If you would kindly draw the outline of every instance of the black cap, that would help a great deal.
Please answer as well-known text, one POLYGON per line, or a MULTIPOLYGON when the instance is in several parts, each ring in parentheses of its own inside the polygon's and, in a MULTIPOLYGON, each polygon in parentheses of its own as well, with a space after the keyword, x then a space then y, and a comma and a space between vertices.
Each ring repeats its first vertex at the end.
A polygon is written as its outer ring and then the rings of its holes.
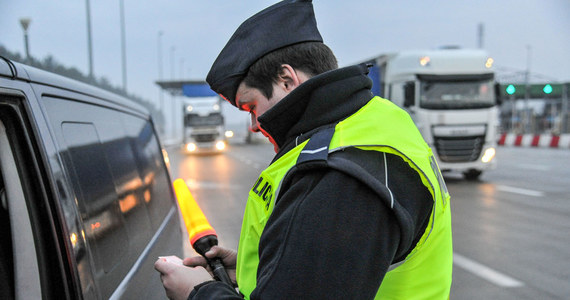
POLYGON ((239 85, 247 73, 250 66, 259 59, 270 52, 284 47, 303 42, 324 42, 318 30, 311 0, 285 0, 266 8, 248 19, 240 25, 216 59, 209 72, 206 79, 211 88, 235 106, 235 96, 239 85))

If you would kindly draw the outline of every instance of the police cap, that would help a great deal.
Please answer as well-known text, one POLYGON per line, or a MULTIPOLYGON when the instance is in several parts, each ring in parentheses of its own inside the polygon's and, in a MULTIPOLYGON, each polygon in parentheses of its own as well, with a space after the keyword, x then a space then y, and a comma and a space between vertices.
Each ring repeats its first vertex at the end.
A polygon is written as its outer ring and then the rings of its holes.
POLYGON ((259 59, 270 52, 284 47, 303 42, 324 42, 318 30, 311 0, 285 0, 266 8, 248 19, 240 25, 218 56, 211 68, 206 79, 211 88, 235 106, 235 96, 240 83, 246 75, 250 66, 259 59))

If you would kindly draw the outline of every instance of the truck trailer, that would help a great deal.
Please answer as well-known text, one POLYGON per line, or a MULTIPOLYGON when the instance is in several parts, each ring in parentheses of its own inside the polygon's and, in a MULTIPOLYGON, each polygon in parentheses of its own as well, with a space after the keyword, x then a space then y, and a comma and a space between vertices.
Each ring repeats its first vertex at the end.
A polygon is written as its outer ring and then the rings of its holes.
POLYGON ((477 180, 483 171, 495 168, 496 164, 495 156, 498 126, 498 105, 492 59, 484 50, 477 50, 453 48, 443 48, 435 50, 406 51, 384 54, 366 61, 371 66, 369 75, 373 82, 373 93, 389 100, 406 110, 414 121, 424 139, 432 149, 442 171, 460 171, 466 179, 477 180))

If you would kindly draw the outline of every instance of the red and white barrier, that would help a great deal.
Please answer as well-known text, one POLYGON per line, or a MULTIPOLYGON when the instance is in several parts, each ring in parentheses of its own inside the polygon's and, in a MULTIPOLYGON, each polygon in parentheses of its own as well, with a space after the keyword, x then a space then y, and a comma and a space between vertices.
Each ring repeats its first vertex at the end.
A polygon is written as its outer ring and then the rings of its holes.
POLYGON ((547 134, 542 134, 538 135, 528 134, 521 135, 504 133, 500 137, 498 144, 504 146, 529 147, 552 148, 561 148, 570 149, 570 134, 555 135, 547 134))

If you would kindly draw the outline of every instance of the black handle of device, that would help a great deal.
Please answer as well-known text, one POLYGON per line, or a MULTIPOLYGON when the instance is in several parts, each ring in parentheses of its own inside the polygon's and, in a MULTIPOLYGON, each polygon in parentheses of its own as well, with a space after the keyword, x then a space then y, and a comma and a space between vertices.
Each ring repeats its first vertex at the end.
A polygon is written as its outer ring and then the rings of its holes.
POLYGON ((207 252, 211 249, 210 248, 218 244, 217 236, 213 235, 207 235, 199 239, 192 245, 195 250, 201 255, 205 258, 213 273, 216 280, 223 282, 227 284, 231 287, 233 287, 233 283, 232 283, 230 278, 226 271, 221 259, 217 257, 212 259, 207 258, 205 254, 207 252))
POLYGON ((206 258, 210 267, 211 267, 212 271, 214 274, 214 278, 219 281, 221 281, 233 287, 233 285, 229 276, 226 271, 222 261, 220 258, 210 259, 206 258))

